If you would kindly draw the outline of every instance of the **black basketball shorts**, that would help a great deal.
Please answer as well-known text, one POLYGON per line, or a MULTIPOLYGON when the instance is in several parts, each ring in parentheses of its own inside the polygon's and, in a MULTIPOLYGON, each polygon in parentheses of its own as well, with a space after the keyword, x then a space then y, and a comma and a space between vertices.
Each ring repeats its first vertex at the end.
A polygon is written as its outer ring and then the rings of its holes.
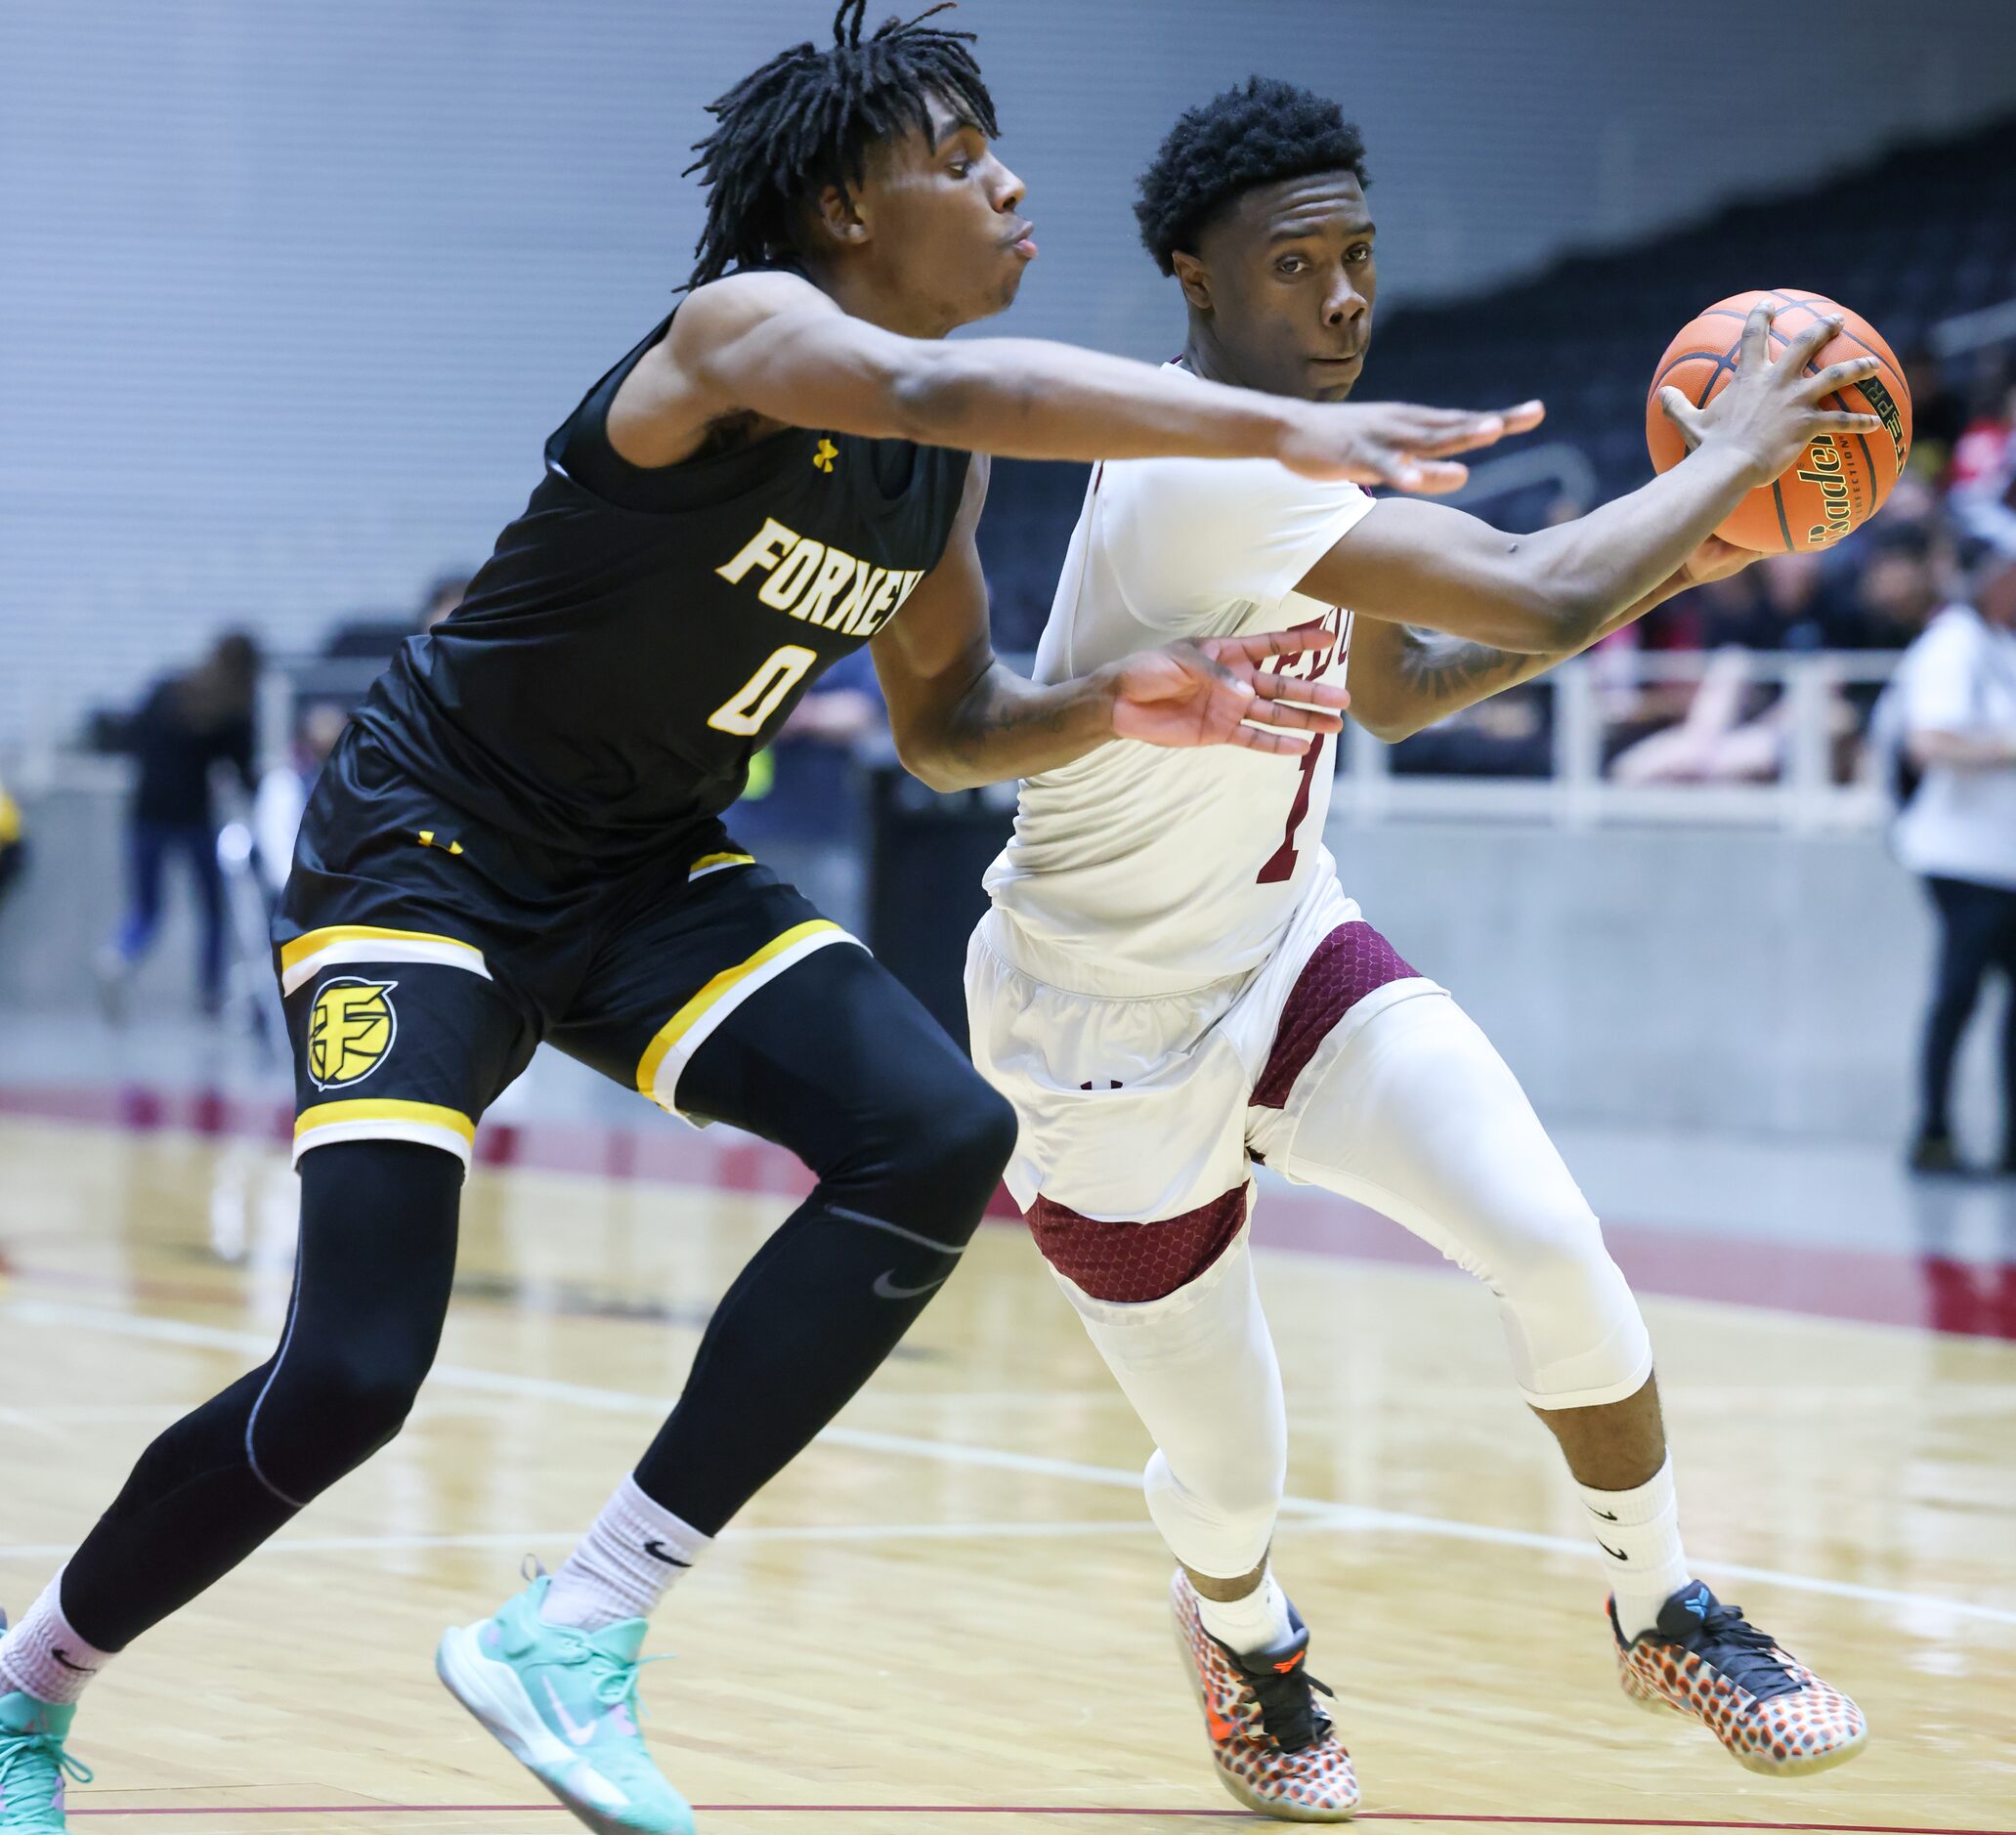
POLYGON ((680 1074, 702 1044, 750 997, 818 949, 859 943, 711 826, 643 864, 600 873, 589 860, 557 856, 475 825, 395 769, 357 727, 347 731, 311 797, 274 937, 296 1076, 294 1157, 326 1142, 389 1137, 440 1146, 469 1165, 479 1120, 543 1041, 678 1115, 706 1124, 679 1104, 680 1074))

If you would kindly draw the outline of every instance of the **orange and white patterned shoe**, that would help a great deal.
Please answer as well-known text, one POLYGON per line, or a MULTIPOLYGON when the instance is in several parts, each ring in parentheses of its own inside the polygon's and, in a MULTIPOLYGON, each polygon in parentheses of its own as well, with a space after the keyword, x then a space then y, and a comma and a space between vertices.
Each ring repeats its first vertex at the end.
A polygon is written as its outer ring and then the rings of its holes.
POLYGON ((1359 1804, 1359 1790, 1351 1760, 1314 1693, 1333 1693, 1306 1670, 1308 1631, 1290 1605, 1291 1638, 1272 1648, 1241 1657, 1210 1635, 1202 1626, 1198 1596, 1180 1568, 1172 1582, 1171 1600, 1179 1648, 1204 1715, 1214 1763, 1222 1783, 1237 1801, 1261 1814, 1279 1819, 1330 1822, 1350 1819, 1359 1804))
POLYGON ((1608 1607, 1624 1693, 1653 1712, 1664 1706, 1700 1719, 1743 1768, 1768 1776, 1796 1776, 1820 1771, 1851 1760, 1867 1743, 1866 1722, 1855 1703, 1788 1655, 1770 1636, 1747 1622, 1737 1606, 1721 1602, 1703 1583, 1694 1581, 1674 1593, 1661 1607, 1656 1626, 1625 1643, 1612 1600, 1608 1607))

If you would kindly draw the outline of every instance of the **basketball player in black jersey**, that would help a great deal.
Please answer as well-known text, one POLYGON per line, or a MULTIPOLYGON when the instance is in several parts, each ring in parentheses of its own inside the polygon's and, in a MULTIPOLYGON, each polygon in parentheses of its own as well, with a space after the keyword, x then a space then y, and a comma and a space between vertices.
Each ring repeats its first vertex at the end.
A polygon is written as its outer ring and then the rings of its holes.
POLYGON ((1461 479, 1446 455, 1513 431, 1506 416, 1315 404, 1213 385, 1051 343, 939 343, 948 330, 1006 308, 1035 251, 1016 180, 989 150, 995 113, 964 35, 893 21, 864 38, 861 0, 847 0, 832 47, 796 46, 729 92, 700 151, 709 209, 690 294, 595 387, 547 444, 545 474, 450 619, 407 645, 350 725, 312 795, 275 941, 297 1067, 302 1227, 293 1300, 276 1355, 159 1436, 59 1578, 0 1646, 0 1828, 62 1829, 63 1742, 84 1681, 140 1634, 199 1595, 398 1431, 435 1353, 454 1264, 459 1191, 478 1119, 544 1040, 693 1121, 725 1121, 790 1147, 819 1181, 724 1295, 665 1428, 566 1565, 440 1647, 447 1685, 584 1823, 606 1830, 685 1830, 690 1814, 646 1756, 633 1716, 645 1614, 751 1496, 798 1452, 875 1370, 957 1263, 1014 1140, 1012 1114, 870 954, 740 849, 722 825, 750 765, 821 667, 870 641, 904 762, 938 788, 1010 778, 1057 766, 1113 738, 1293 751, 1337 726, 1342 695, 1286 682, 1265 666, 1320 635, 1179 644, 1052 688, 1020 681, 993 659, 974 539, 990 453, 1071 459, 1166 453, 1277 458, 1307 472, 1434 490, 1461 479))

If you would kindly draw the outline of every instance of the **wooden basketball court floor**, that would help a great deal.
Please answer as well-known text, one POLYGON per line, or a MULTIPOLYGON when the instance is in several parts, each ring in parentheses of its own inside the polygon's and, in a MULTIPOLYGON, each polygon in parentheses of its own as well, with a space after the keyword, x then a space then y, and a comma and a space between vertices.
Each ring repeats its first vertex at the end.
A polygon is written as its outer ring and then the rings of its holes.
MULTIPOLYGON (((1382 1828, 2016 1830, 2016 1342, 1694 1299, 1650 1298, 1692 1552, 1702 1574, 1862 1701, 1874 1732, 1864 1758, 1822 1778, 1779 1784, 1740 1771, 1697 1726, 1635 1712, 1616 1691, 1596 1576, 1548 1439, 1511 1390, 1488 1299, 1440 1268, 1315 1252, 1334 1207, 1260 1260, 1293 1412, 1292 1498, 1275 1550, 1365 1786, 1364 1821, 1382 1828)), ((665 1602, 649 1648, 677 1658, 645 1671, 646 1734, 716 1835, 901 1835, 1025 1828, 1062 1835, 1254 1824, 1216 1786, 1165 1618, 1167 1565, 1137 1490, 1147 1443, 1018 1228, 990 1227, 893 1362, 665 1602)), ((98 1780, 73 1794, 73 1828, 530 1835, 575 1828, 441 1690, 430 1670, 435 1637, 512 1592, 523 1556, 555 1563, 648 1439, 679 1383, 709 1306, 787 1204, 769 1172, 733 1156, 683 1179, 480 1168, 467 1187, 460 1291, 434 1379, 406 1434, 190 1611, 142 1640, 86 1697, 71 1743, 98 1780)), ((0 1131, 0 1600, 24 1606, 159 1427, 270 1353, 289 1287, 294 1180, 272 1140, 10 1116, 0 1131)))

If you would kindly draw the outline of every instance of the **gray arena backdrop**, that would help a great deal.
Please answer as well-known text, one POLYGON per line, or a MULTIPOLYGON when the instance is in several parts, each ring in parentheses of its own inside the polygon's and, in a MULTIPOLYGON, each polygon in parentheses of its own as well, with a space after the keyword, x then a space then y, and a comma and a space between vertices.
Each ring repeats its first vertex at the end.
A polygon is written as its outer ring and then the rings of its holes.
MULTIPOLYGON (((407 606, 435 569, 479 558, 535 479, 538 442, 594 375, 663 311, 697 231, 696 192, 680 176, 707 99, 785 42, 826 32, 832 0, 439 0, 273 6, 249 0, 3 0, 0 39, 0 753, 68 733, 85 704, 122 698, 227 619, 304 645, 336 613, 407 606)), ((1694 0, 1679 10, 1589 0, 967 0, 956 18, 977 30, 1045 251, 1008 326, 1152 357, 1170 349, 1174 303, 1132 236, 1130 182, 1178 108, 1255 69, 1334 91, 1367 128, 1390 299, 1482 289, 1570 247, 1610 242, 1694 215, 1714 201, 1814 177, 1901 135, 1961 126, 2016 103, 2016 7, 2003 0, 1919 0, 1907 11, 1863 2, 1767 19, 1739 0, 1694 0)))

